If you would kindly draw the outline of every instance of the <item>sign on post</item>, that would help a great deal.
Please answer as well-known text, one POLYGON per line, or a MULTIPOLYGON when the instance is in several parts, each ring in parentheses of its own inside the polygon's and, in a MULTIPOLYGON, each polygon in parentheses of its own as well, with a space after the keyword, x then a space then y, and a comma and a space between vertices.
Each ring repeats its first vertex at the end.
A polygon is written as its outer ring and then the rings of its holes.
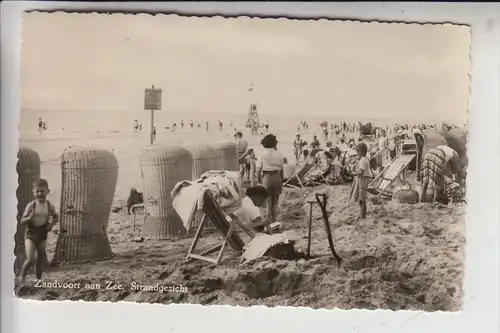
POLYGON ((153 144, 156 136, 156 130, 154 124, 154 110, 161 110, 161 101, 162 93, 161 89, 155 89, 154 84, 151 89, 145 88, 145 95, 144 110, 150 110, 151 114, 151 118, 150 139, 150 144, 153 144))
POLYGON ((161 110, 162 90, 160 89, 155 89, 153 85, 153 88, 145 89, 145 104, 144 109, 147 110, 161 110))

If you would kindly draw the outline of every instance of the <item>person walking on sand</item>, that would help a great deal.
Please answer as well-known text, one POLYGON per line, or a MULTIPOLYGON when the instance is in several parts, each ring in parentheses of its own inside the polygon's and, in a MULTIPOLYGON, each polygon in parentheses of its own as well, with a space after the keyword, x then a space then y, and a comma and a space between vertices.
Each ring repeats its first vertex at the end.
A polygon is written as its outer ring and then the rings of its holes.
POLYGON ((247 141, 243 138, 243 134, 239 131, 235 133, 235 138, 237 146, 239 163, 240 175, 242 180, 245 174, 245 167, 246 157, 248 153, 248 145, 247 141))
POLYGON ((138 121, 136 120, 134 120, 134 124, 133 127, 135 132, 137 132, 139 127, 138 121))
POLYGON ((48 233, 58 221, 59 217, 53 204, 47 200, 47 196, 50 190, 48 183, 45 179, 39 179, 34 185, 35 200, 28 203, 20 222, 27 225, 25 233, 25 243, 26 259, 21 269, 20 276, 23 283, 29 269, 34 263, 35 267, 35 276, 39 281, 42 277, 42 273, 46 260, 46 241, 48 233))
POLYGON ((366 219, 367 207, 366 203, 367 197, 367 190, 370 178, 373 178, 373 173, 370 166, 370 163, 366 155, 368 150, 365 143, 361 142, 356 147, 356 151, 359 159, 353 173, 355 177, 351 187, 350 195, 350 199, 354 202, 358 202, 360 207, 360 219, 366 219))
POLYGON ((269 194, 268 205, 268 210, 269 218, 272 222, 276 222, 278 209, 279 198, 282 192, 284 175, 283 166, 283 156, 277 149, 278 142, 276 138, 273 134, 268 134, 261 140, 261 145, 265 148, 265 152, 261 156, 257 163, 257 168, 256 172, 257 176, 257 182, 262 184, 269 194))
POLYGON ((206 125, 206 130, 208 133, 209 129, 209 124, 207 120, 206 125))
POLYGON ((300 160, 300 156, 302 155, 303 147, 303 141, 301 138, 300 134, 297 134, 293 144, 294 146, 294 153, 296 160, 296 164, 298 164, 300 160))

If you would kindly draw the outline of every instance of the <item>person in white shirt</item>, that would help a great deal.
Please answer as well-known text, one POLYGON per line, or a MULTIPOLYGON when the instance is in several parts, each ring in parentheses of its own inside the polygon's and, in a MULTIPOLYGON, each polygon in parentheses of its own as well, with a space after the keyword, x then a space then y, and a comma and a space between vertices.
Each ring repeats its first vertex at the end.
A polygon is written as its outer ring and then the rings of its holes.
POLYGON ((384 158, 387 154, 387 149, 389 144, 388 139, 386 135, 386 131, 382 128, 380 137, 378 140, 377 164, 378 167, 380 172, 383 170, 383 160, 384 158))
POLYGON ((262 139, 261 143, 265 150, 258 161, 256 170, 257 182, 262 184, 269 194, 268 205, 269 217, 272 222, 276 222, 277 214, 277 207, 282 190, 282 185, 284 177, 283 168, 283 156, 277 149, 277 145, 278 141, 274 135, 268 134, 262 139))
POLYGON ((356 146, 356 151, 359 157, 355 170, 353 172, 355 178, 352 184, 350 194, 350 199, 355 202, 358 202, 360 207, 360 219, 366 219, 367 207, 366 203, 367 197, 367 191, 370 180, 374 176, 370 166, 370 163, 367 157, 368 148, 365 143, 361 142, 356 146))
POLYGON ((265 202, 268 197, 268 193, 266 189, 262 186, 254 186, 256 187, 251 187, 246 190, 246 196, 242 199, 241 206, 232 214, 237 218, 244 224, 248 227, 253 229, 258 232, 263 231, 265 225, 269 225, 269 221, 262 217, 260 208, 265 202))

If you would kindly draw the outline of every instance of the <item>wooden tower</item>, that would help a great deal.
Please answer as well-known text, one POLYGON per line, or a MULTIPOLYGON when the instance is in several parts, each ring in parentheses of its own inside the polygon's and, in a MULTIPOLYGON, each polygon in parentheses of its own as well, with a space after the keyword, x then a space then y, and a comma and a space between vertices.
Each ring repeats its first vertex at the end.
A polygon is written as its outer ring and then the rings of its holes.
POLYGON ((258 116, 257 104, 255 100, 255 92, 253 84, 251 84, 248 90, 248 91, 250 95, 250 99, 251 101, 249 107, 248 117, 247 121, 245 125, 246 128, 250 128, 254 130, 258 129, 260 125, 259 114, 258 116))

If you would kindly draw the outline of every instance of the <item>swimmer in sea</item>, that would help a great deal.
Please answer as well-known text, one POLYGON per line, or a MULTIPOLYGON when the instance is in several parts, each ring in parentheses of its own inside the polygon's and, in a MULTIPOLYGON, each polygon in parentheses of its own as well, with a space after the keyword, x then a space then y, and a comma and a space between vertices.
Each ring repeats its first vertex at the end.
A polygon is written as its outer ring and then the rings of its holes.
POLYGON ((20 275, 23 282, 24 282, 28 270, 34 263, 36 279, 41 280, 42 272, 46 261, 45 250, 47 237, 48 233, 58 221, 59 217, 53 204, 47 200, 47 196, 50 191, 48 183, 45 179, 39 179, 34 186, 34 193, 36 199, 28 204, 22 217, 20 222, 27 225, 25 236, 25 243, 26 259, 21 270, 20 275))

